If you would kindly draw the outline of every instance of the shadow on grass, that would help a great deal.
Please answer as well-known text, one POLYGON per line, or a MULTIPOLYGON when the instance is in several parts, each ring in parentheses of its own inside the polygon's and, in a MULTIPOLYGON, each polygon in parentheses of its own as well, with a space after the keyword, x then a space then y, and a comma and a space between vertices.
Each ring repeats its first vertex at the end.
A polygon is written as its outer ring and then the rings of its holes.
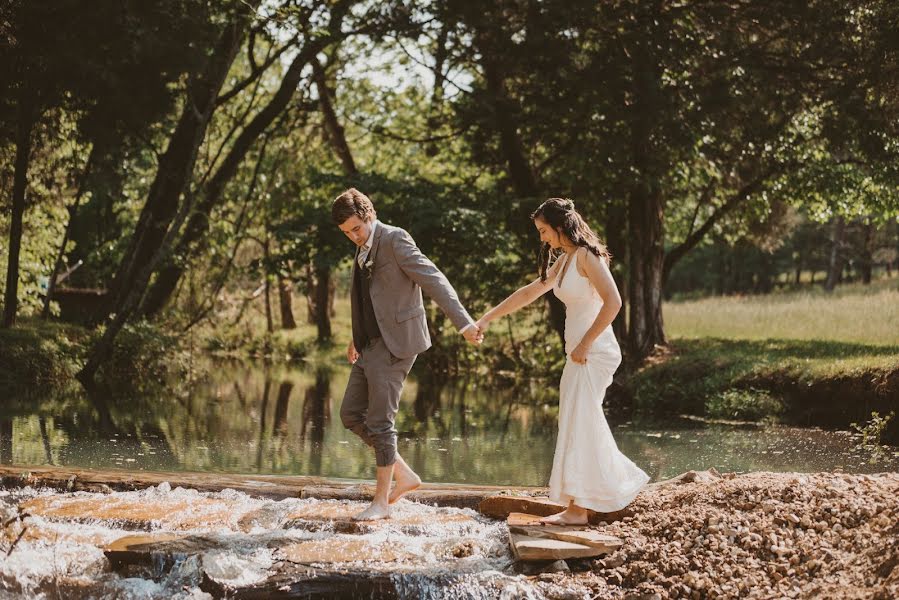
POLYGON ((702 339, 680 339, 673 342, 672 347, 677 357, 687 354, 699 354, 715 356, 725 360, 738 358, 763 357, 767 359, 819 359, 823 358, 840 359, 863 357, 891 357, 899 361, 899 346, 870 345, 858 343, 821 340, 772 339, 760 340, 739 340, 719 338, 706 338, 702 339))

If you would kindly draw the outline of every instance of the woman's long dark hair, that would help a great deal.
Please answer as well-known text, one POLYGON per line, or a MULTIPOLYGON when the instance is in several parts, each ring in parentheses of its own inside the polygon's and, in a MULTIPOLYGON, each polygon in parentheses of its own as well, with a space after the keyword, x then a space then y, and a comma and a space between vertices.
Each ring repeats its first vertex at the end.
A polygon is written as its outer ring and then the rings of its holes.
MULTIPOLYGON (((531 215, 532 220, 539 218, 547 223, 550 227, 564 234, 578 247, 585 247, 592 253, 610 263, 611 256, 608 250, 577 211, 572 200, 560 198, 550 198, 541 204, 531 215)), ((541 248, 538 261, 541 281, 546 281, 550 258, 553 254, 549 244, 544 243, 541 248)))

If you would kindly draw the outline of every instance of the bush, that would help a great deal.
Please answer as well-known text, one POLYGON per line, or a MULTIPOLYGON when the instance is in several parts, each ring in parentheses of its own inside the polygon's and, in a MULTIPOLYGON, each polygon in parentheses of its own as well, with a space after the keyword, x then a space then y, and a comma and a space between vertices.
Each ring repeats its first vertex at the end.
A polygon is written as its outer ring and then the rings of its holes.
POLYGON ((0 386, 7 388, 27 387, 31 386, 56 387, 71 379, 79 367, 79 339, 83 337, 71 328, 40 321, 22 320, 17 328, 0 330, 0 386))
POLYGON ((124 383, 141 388, 148 382, 158 382, 166 375, 183 370, 186 366, 179 339, 172 333, 145 321, 124 326, 118 336, 111 356, 107 362, 102 365, 98 373, 100 379, 106 383, 116 385, 124 383))
POLYGON ((757 421, 777 416, 784 412, 784 406, 781 400, 763 390, 751 389, 737 389, 733 388, 716 393, 707 398, 705 407, 706 415, 714 417, 757 421))

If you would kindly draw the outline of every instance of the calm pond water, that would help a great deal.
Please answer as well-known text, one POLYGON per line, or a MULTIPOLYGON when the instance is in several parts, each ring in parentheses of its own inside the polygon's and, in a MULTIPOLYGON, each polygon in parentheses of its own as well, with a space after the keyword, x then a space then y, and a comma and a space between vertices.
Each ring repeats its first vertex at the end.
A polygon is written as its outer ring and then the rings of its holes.
MULTIPOLYGON (((343 367, 330 370, 238 363, 216 363, 207 379, 191 385, 179 385, 172 393, 131 396, 124 399, 91 397, 79 390, 49 397, 29 394, 6 397, 0 405, 0 463, 26 465, 48 464, 87 468, 168 471, 199 471, 307 475, 347 478, 372 478, 374 463, 370 451, 340 424, 339 408, 349 369, 343 367)), ((426 481, 510 485, 546 485, 551 469, 558 415, 558 391, 544 386, 497 390, 470 379, 438 384, 413 374, 406 386, 397 422, 400 452, 426 481)), ((621 450, 657 480, 692 469, 716 468, 722 471, 816 471, 877 472, 899 470, 899 449, 892 449, 886 458, 874 464, 848 432, 779 426, 736 426, 679 419, 662 422, 609 420, 621 450)))

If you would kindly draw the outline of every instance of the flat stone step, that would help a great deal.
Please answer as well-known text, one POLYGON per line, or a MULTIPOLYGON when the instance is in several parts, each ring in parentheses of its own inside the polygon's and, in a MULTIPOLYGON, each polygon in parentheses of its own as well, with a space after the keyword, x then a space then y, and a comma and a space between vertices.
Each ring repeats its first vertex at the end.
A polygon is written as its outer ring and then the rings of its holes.
POLYGON ((557 560, 561 559, 594 557, 603 554, 602 550, 586 545, 553 539, 543 538, 537 538, 515 533, 510 533, 510 542, 515 558, 522 561, 543 560, 557 560))
POLYGON ((292 563, 307 564, 332 564, 362 562, 392 563, 399 562, 407 563, 416 561, 417 555, 406 549, 386 542, 376 543, 361 538, 351 539, 310 540, 293 543, 278 549, 277 556, 292 563))
POLYGON ((109 496, 84 498, 69 496, 48 496, 33 499, 22 503, 22 509, 30 514, 57 521, 92 522, 104 522, 122 529, 148 531, 158 528, 180 530, 215 527, 237 521, 248 512, 248 508, 235 501, 199 497, 187 499, 159 497, 150 501, 139 498, 133 499, 109 496))
POLYGON ((325 528, 333 529, 334 533, 365 534, 388 526, 408 535, 422 535, 435 527, 449 525, 463 528, 467 525, 475 525, 475 520, 472 516, 462 513, 445 511, 439 508, 425 512, 405 513, 394 507, 390 518, 376 521, 356 521, 351 518, 362 509, 359 504, 352 505, 339 501, 324 500, 296 508, 285 516, 283 528, 288 529, 319 530, 325 528))
POLYGON ((520 515, 515 519, 508 520, 508 526, 511 533, 519 534, 534 538, 553 539, 588 546, 599 550, 604 554, 613 552, 622 546, 623 542, 620 538, 602 533, 593 529, 577 526, 537 525, 533 524, 538 517, 531 515, 520 515), (531 517, 531 519, 526 519, 522 517, 531 517))
MULTIPOLYGON (((378 548, 359 540, 328 540, 304 541, 276 548, 276 556, 281 559, 264 581, 246 586, 235 587, 215 580, 202 566, 202 581, 199 588, 217 598, 227 597, 244 599, 366 597, 397 598, 395 586, 389 575, 368 571, 364 566, 354 569, 348 564, 359 561, 399 562, 416 558, 409 552, 397 551, 384 542, 384 548, 378 548)), ((124 536, 107 545, 104 550, 113 570, 123 576, 148 578, 148 573, 168 573, 184 556, 204 554, 209 551, 226 550, 229 546, 227 541, 210 537, 167 533, 124 536)))

